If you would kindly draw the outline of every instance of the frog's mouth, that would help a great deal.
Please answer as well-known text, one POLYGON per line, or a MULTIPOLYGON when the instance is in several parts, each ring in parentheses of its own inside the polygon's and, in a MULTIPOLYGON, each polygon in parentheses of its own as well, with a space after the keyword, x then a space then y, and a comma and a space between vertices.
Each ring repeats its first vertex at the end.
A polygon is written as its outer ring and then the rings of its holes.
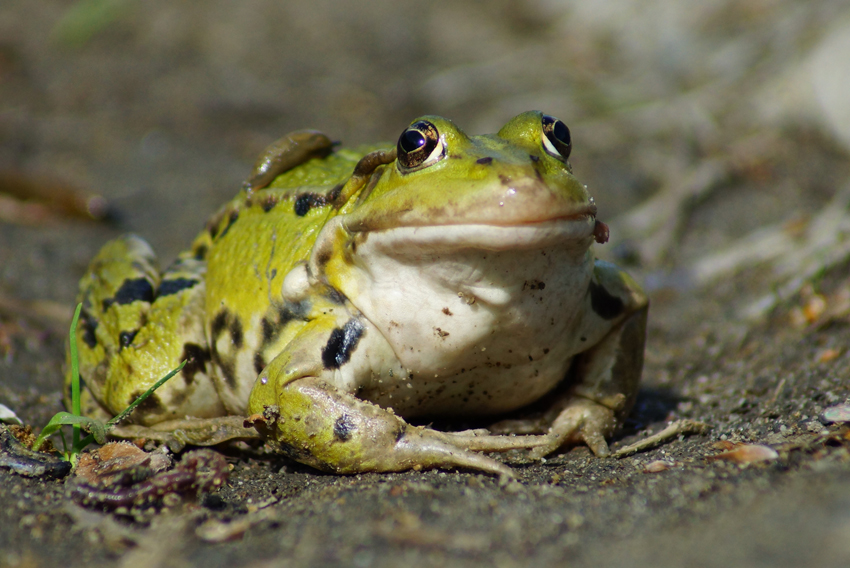
POLYGON ((375 230, 348 230, 355 234, 355 241, 369 241, 371 245, 388 255, 404 254, 413 249, 419 252, 447 251, 472 248, 495 251, 530 250, 560 246, 568 248, 586 249, 593 240, 596 225, 595 206, 590 205, 586 209, 564 217, 505 225, 493 223, 465 223, 400 227, 375 230))

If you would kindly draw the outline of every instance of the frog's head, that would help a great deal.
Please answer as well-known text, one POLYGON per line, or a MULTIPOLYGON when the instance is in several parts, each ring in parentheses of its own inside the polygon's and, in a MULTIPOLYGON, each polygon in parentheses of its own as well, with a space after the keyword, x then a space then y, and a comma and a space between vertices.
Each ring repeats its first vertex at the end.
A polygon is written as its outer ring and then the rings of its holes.
POLYGON ((405 227, 445 227, 444 233, 465 241, 464 235, 475 239, 475 231, 449 229, 462 226, 529 227, 548 229, 558 225, 563 238, 582 241, 592 235, 595 221, 596 207, 584 186, 572 174, 568 159, 571 148, 570 131, 562 121, 537 111, 530 111, 513 118, 495 135, 469 136, 449 120, 435 116, 425 116, 415 120, 400 136, 397 146, 397 159, 384 167, 378 179, 366 186, 352 210, 346 215, 344 225, 351 233, 365 233, 405 227))
POLYGON ((603 240, 607 231, 596 219, 596 206, 583 185, 572 174, 568 158, 571 147, 569 130, 561 121, 538 112, 527 112, 512 119, 495 135, 469 136, 448 120, 431 115, 416 119, 401 135, 395 152, 378 151, 363 158, 341 194, 349 196, 337 215, 325 225, 314 247, 307 274, 342 293, 386 339, 405 369, 442 377, 496 363, 486 358, 499 352, 499 362, 510 366, 528 362, 528 352, 515 345, 519 336, 537 341, 579 325, 593 267, 590 243, 603 240))

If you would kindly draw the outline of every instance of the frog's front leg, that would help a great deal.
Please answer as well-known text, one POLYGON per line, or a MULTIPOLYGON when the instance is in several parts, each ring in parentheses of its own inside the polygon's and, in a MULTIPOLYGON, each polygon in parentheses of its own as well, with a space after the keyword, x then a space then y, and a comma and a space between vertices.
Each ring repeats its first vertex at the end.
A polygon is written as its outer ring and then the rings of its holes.
POLYGON ((500 433, 526 434, 547 431, 547 443, 531 449, 530 456, 537 460, 567 445, 585 443, 599 458, 610 454, 606 439, 618 430, 634 404, 642 371, 648 306, 648 300, 636 283, 612 264, 597 260, 588 295, 588 308, 584 325, 586 329, 610 328, 608 332, 591 348, 577 355, 567 380, 541 417, 528 420, 508 420, 495 424, 490 430, 500 433))
POLYGON ((462 467, 510 477, 513 472, 504 464, 471 450, 496 451, 528 446, 528 439, 521 443, 515 438, 444 433, 427 428, 410 425, 392 411, 356 397, 356 381, 352 380, 355 368, 381 358, 370 352, 369 334, 379 335, 368 323, 353 317, 341 326, 339 322, 315 320, 306 326, 295 340, 262 371, 251 394, 249 412, 264 415, 267 421, 255 424, 267 438, 276 442, 282 451, 298 461, 326 471, 341 473, 406 471, 410 469, 462 467))

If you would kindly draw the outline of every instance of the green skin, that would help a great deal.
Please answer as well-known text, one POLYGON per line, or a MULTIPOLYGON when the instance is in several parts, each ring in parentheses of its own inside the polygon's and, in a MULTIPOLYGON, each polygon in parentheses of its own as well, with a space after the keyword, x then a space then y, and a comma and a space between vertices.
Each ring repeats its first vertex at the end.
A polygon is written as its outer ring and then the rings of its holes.
POLYGON ((647 299, 637 284, 614 265, 594 260, 590 244, 605 241, 607 228, 595 220, 596 206, 565 160, 570 148, 544 130, 553 119, 532 111, 513 118, 497 134, 470 137, 445 118, 427 116, 412 123, 432 145, 418 149, 400 143, 398 151, 378 148, 336 149, 328 138, 314 131, 295 132, 267 149, 241 193, 212 218, 188 251, 162 272, 150 247, 138 237, 128 235, 106 244, 79 285, 84 310, 77 331, 86 413, 115 414, 185 358, 190 363, 138 409, 124 435, 164 440, 174 446, 211 444, 235 437, 263 436, 297 461, 335 473, 462 467, 510 477, 510 467, 481 453, 523 448, 536 459, 569 444, 586 443, 599 457, 609 454, 605 439, 617 429, 634 402, 642 369, 647 299), (537 401, 544 410, 533 416, 498 422, 487 431, 442 432, 409 424, 405 419, 423 416, 498 416, 537 401), (241 424, 244 415, 252 415, 249 428, 241 424))

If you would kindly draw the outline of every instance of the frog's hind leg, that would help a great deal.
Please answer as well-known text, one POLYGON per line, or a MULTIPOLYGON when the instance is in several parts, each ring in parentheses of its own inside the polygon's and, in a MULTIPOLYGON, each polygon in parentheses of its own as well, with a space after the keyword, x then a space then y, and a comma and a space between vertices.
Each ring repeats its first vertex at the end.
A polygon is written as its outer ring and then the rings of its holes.
POLYGON ((209 354, 203 324, 204 282, 205 262, 188 254, 182 255, 165 273, 160 273, 156 257, 147 243, 139 237, 127 235, 107 243, 94 259, 80 284, 80 297, 83 307, 76 334, 80 364, 80 374, 87 392, 83 402, 89 411, 96 411, 98 406, 112 416, 123 410, 137 397, 184 360, 188 361, 182 371, 161 387, 134 412, 133 421, 148 425, 168 419, 187 416, 210 417, 225 414, 208 374, 209 354))
POLYGON ((505 477, 514 477, 510 468, 495 460, 465 448, 463 441, 427 428, 410 425, 391 411, 355 397, 318 378, 305 377, 293 381, 284 387, 278 398, 281 405, 267 405, 264 414, 265 420, 254 424, 265 436, 277 440, 280 450, 296 460, 320 469, 337 473, 391 472, 419 469, 459 467, 481 471, 505 477))

